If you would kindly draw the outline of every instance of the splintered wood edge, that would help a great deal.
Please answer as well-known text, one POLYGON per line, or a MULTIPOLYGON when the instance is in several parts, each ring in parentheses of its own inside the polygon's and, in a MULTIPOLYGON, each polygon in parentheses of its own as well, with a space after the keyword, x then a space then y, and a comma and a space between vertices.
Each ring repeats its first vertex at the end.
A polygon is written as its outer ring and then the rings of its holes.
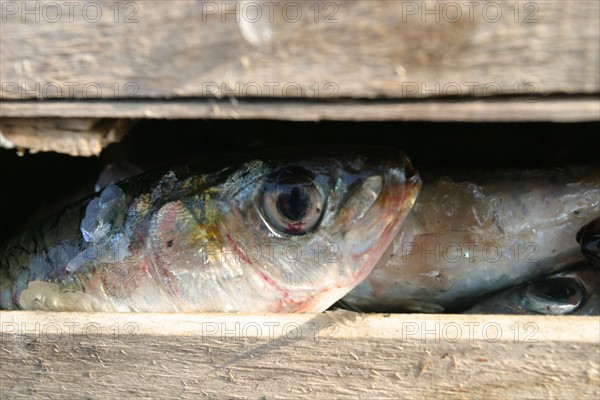
POLYGON ((418 102, 398 101, 341 100, 333 102, 285 101, 206 99, 139 100, 123 101, 100 101, 96 102, 70 101, 34 102, 4 101, 0 110, 0 118, 117 118, 170 119, 263 119, 301 121, 422 121, 445 122, 579 122, 600 120, 600 99, 588 96, 574 96, 566 98, 543 98, 483 99, 430 100, 418 102))
POLYGON ((52 151, 77 156, 97 156, 108 144, 120 141, 123 136, 135 125, 136 120, 130 119, 98 118, 0 118, 0 148, 15 148, 19 151, 28 150, 32 153, 52 151))
POLYGON ((362 314, 339 310, 317 314, 273 314, 251 315, 229 314, 159 313, 87 313, 16 311, 0 311, 0 332, 2 337, 14 335, 38 335, 43 333, 59 335, 114 333, 114 327, 118 326, 132 334, 160 337, 198 336, 219 338, 225 340, 229 338, 274 339, 282 337, 313 338, 318 334, 337 339, 398 339, 404 341, 424 341, 433 344, 440 341, 457 342, 520 342, 529 343, 546 342, 595 343, 600 345, 600 321, 599 317, 574 316, 510 315, 410 314, 362 314))

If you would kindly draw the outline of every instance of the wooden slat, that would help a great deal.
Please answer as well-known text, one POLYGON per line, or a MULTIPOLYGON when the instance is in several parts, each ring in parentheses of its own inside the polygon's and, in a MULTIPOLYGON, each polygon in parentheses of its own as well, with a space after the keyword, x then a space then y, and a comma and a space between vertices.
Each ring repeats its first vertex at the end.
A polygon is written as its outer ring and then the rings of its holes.
POLYGON ((124 314, 103 314, 0 312, 0 366, 2 370, 0 389, 4 397, 99 397, 148 396, 163 398, 257 398, 281 399, 298 398, 322 399, 475 398, 498 399, 552 398, 557 399, 597 399, 599 395, 600 324, 597 317, 434 315, 364 315, 345 312, 331 312, 313 315, 124 314))
POLYGON ((2 1, 0 33, 0 98, 20 100, 26 98, 103 98, 107 99, 237 96, 287 97, 328 99, 341 97, 362 98, 386 97, 412 99, 459 92, 465 95, 505 94, 598 93, 600 88, 600 4, 597 0, 545 1, 448 2, 438 1, 346 0, 282 1, 273 9, 274 23, 268 22, 269 9, 264 1, 124 1, 104 0, 84 9, 85 2, 77 2, 72 10, 61 2, 42 1, 29 3, 2 1), (249 3, 262 4, 264 15, 254 23, 255 13, 249 3), (239 9, 239 23, 223 9, 239 9), (302 16, 295 22, 297 5, 302 5, 302 16), (271 40, 260 36, 272 30, 271 40), (57 3, 62 11, 58 20, 57 3))
POLYGON ((404 102, 340 101, 334 103, 305 101, 285 102, 252 101, 244 100, 229 101, 203 100, 135 101, 77 102, 31 102, 5 101, 0 107, 0 118, 34 118, 39 117, 62 118, 120 118, 213 119, 264 119, 306 121, 332 120, 349 121, 455 121, 478 122, 542 122, 546 121, 567 122, 596 121, 600 120, 600 100, 592 97, 576 97, 565 99, 507 99, 499 101, 481 100, 404 102))

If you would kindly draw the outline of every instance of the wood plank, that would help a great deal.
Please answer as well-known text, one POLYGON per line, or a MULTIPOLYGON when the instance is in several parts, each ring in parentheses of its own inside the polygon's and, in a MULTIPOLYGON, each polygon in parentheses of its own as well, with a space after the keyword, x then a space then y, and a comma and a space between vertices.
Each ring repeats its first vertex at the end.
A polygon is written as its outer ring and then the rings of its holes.
POLYGON ((480 96, 501 94, 600 93, 600 3, 595 0, 574 0, 567 2, 548 0, 533 2, 506 0, 491 2, 471 2, 360 0, 302 2, 285 0, 272 9, 263 1, 167 1, 137 2, 102 0, 87 6, 79 2, 71 8, 62 2, 42 1, 30 3, 2 1, 0 33, 0 98, 19 100, 27 98, 101 98, 105 99, 248 96, 267 98, 387 98, 419 99, 442 94, 480 96), (261 7, 261 15, 256 14, 256 4, 261 7))
POLYGON ((600 99, 593 97, 570 97, 539 99, 516 98, 494 101, 486 100, 435 101, 410 102, 396 101, 339 101, 334 103, 303 101, 286 102, 252 101, 246 100, 222 101, 201 99, 154 101, 68 102, 64 101, 36 102, 4 101, 0 107, 0 118, 34 118, 39 117, 62 118, 111 118, 182 119, 263 119, 305 121, 336 120, 343 121, 428 121, 449 122, 454 121, 477 122, 576 122, 600 120, 600 99))
POLYGON ((597 317, 358 314, 338 311, 321 314, 271 315, 75 313, 9 312, 0 312, 0 366, 3 372, 0 386, 3 396, 36 398, 60 396, 106 397, 147 396, 166 398, 258 398, 281 399, 296 398, 329 399, 465 398, 514 399, 548 398, 563 399, 597 399, 600 394, 600 325, 597 317))

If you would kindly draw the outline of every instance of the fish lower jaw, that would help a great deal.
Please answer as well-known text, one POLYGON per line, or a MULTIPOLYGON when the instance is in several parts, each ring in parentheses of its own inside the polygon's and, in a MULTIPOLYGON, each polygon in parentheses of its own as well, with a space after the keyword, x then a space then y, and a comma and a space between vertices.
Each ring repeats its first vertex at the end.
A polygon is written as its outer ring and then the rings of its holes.
POLYGON ((345 286, 325 290, 317 295, 303 302, 295 309, 289 312, 304 313, 318 313, 326 311, 330 307, 350 291, 351 288, 345 286))

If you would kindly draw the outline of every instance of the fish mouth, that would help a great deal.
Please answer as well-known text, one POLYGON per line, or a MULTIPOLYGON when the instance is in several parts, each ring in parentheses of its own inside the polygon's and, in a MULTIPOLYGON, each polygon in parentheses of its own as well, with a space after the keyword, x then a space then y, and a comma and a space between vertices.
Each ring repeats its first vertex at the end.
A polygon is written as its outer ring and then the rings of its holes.
MULTIPOLYGON (((353 269, 349 277, 348 291, 365 279, 383 255, 401 229, 404 221, 415 203, 421 188, 422 184, 419 174, 406 158, 405 165, 388 167, 382 175, 383 181, 383 187, 378 197, 372 206, 356 224, 353 230, 361 235, 374 238, 372 243, 368 243, 361 249, 351 256, 353 261, 357 267, 353 269)), ((354 242, 361 243, 359 239, 355 237, 354 242)))
MULTIPOLYGON (((320 305, 321 312, 343 297, 362 282, 376 265, 399 232, 405 219, 412 208, 415 202, 421 187, 421 180, 418 173, 407 160, 405 167, 395 167, 387 169, 382 175, 372 175, 371 177, 381 177, 383 182, 382 188, 377 198, 368 211, 360 218, 346 235, 356 235, 349 241, 365 248, 351 255, 347 262, 353 265, 337 285, 324 289, 318 297, 311 299, 300 307, 299 312, 304 312, 320 305), (360 239, 361 235, 374 238, 372 243, 363 244, 360 239)), ((356 249, 350 248, 351 252, 356 249)))

